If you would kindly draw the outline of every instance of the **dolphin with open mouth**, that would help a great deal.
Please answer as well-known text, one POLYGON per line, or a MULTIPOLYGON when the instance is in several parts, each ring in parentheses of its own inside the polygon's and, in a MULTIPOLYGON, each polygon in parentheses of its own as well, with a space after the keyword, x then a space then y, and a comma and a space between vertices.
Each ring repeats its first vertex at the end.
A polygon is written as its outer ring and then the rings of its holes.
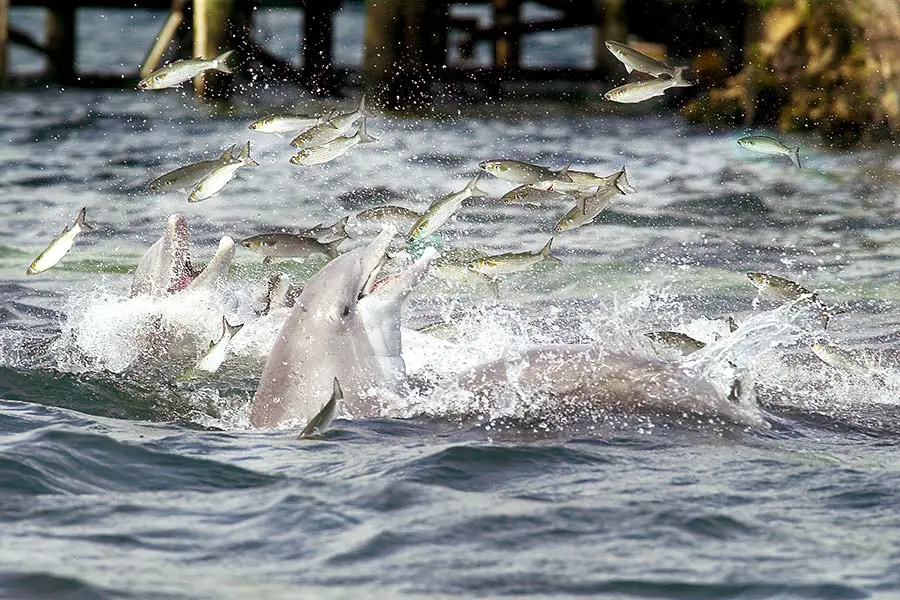
POLYGON ((324 266, 305 286, 277 337, 266 364, 250 409, 250 422, 255 427, 271 427, 295 420, 309 421, 320 411, 336 376, 340 380, 343 391, 342 413, 349 417, 360 418, 380 416, 378 393, 396 393, 406 374, 401 354, 400 309, 403 300, 424 275, 435 256, 435 251, 427 252, 410 266, 388 277, 379 279, 387 249, 396 232, 387 228, 369 244, 341 255, 324 266))

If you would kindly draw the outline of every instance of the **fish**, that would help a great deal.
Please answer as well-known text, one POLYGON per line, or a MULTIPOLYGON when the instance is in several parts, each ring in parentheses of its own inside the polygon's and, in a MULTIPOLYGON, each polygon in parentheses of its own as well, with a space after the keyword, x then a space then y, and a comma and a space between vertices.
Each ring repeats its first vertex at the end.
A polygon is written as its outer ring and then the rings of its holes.
POLYGON ((556 181, 571 181, 566 174, 568 167, 555 171, 549 168, 520 161, 508 159, 496 159, 479 162, 479 168, 501 179, 515 183, 527 185, 538 184, 556 181))
POLYGON ((705 347, 705 343, 695 339, 683 333, 675 331, 656 331, 643 334, 653 342, 674 350, 676 350, 685 356, 689 355, 705 347))
POLYGON ((365 95, 363 95, 357 108, 353 111, 334 115, 301 133, 291 141, 290 146, 301 148, 308 148, 325 144, 342 136, 347 133, 355 122, 366 117, 371 118, 376 116, 365 108, 365 95))
POLYGON ((314 238, 293 233, 277 232, 256 235, 243 239, 240 243, 244 247, 262 254, 269 260, 273 258, 307 258, 316 254, 322 254, 330 258, 335 258, 338 254, 337 247, 342 239, 325 245, 314 238))
POLYGON ((446 321, 442 320, 426 324, 415 328, 415 331, 443 339, 450 337, 454 334, 456 325, 453 321, 446 321))
POLYGON ((267 133, 279 135, 289 133, 306 130, 322 122, 324 116, 320 115, 303 115, 282 114, 278 115, 270 115, 257 120, 248 125, 248 129, 262 133, 267 133))
POLYGON ((544 261, 563 262, 551 254, 552 236, 548 241, 539 251, 533 252, 509 253, 485 257, 467 263, 467 268, 493 278, 518 272, 525 270, 538 263, 544 261))
POLYGON ((455 261, 441 257, 435 261, 433 275, 453 287, 461 285, 469 288, 478 289, 487 289, 493 297, 499 298, 500 294, 497 280, 480 272, 473 270, 465 263, 461 264, 455 261))
POLYGON ((345 228, 350 217, 346 216, 330 226, 323 226, 320 224, 305 230, 297 233, 301 236, 315 239, 322 244, 327 244, 344 240, 348 238, 345 228))
POLYGON ((557 223, 553 229, 557 233, 574 229, 593 222, 598 215, 612 204, 623 192, 615 185, 603 188, 593 193, 576 193, 576 203, 557 223))
POLYGON ((244 325, 240 324, 232 326, 227 322, 227 318, 224 315, 222 319, 223 326, 222 333, 218 341, 211 341, 208 349, 204 355, 192 366, 187 369, 175 379, 179 382, 182 382, 197 378, 205 375, 214 373, 218 371, 225 359, 229 345, 234 336, 242 329, 244 325))
POLYGON ((454 215, 468 198, 486 196, 485 192, 478 188, 477 184, 481 174, 477 173, 462 190, 448 194, 433 202, 430 206, 416 221, 412 226, 407 236, 407 244, 420 240, 436 231, 454 215))
POLYGON ((153 72, 138 83, 137 90, 156 90, 174 87, 199 75, 209 70, 214 70, 229 74, 233 72, 226 63, 235 50, 229 50, 210 60, 199 58, 180 60, 175 61, 153 72))
POLYGON ((683 73, 687 67, 677 67, 671 79, 657 79, 626 84, 609 91, 603 95, 606 100, 622 103, 638 103, 664 94, 667 90, 678 87, 689 87, 694 85, 683 78, 683 73))
POLYGON ((308 146, 302 149, 290 159, 291 164, 308 166, 326 163, 344 154, 357 145, 361 144, 377 142, 377 138, 368 135, 366 129, 366 119, 362 118, 357 134, 349 137, 337 137, 323 144, 314 146, 308 146))
POLYGON ((421 213, 411 209, 404 207, 392 205, 383 205, 361 211, 355 215, 356 220, 363 221, 375 221, 392 224, 397 227, 410 225, 420 217, 421 213))
POLYGON ((872 379, 881 385, 885 385, 883 377, 875 371, 876 361, 874 357, 864 352, 848 350, 828 341, 818 341, 811 345, 812 353, 824 363, 836 369, 872 379))
POLYGON ((232 160, 217 167, 207 175, 200 180, 188 197, 188 202, 192 203, 201 201, 209 198, 221 191, 234 177, 238 169, 244 166, 258 166, 258 163, 250 157, 250 141, 242 149, 240 156, 235 159, 232 155, 232 160))
POLYGON ((237 145, 233 145, 228 148, 216 159, 206 160, 180 167, 152 180, 147 187, 150 192, 159 192, 171 190, 178 191, 192 189, 205 177, 219 167, 234 161, 233 152, 237 145))
POLYGON ((520 204, 537 206, 541 206, 544 201, 558 201, 567 198, 566 194, 556 190, 550 191, 541 189, 527 185, 521 185, 506 193, 500 198, 501 202, 509 204, 520 204))
POLYGON ((782 155, 788 157, 795 166, 800 170, 801 166, 799 155, 800 145, 792 148, 785 145, 776 139, 766 136, 753 135, 742 137, 736 141, 742 147, 751 151, 768 155, 782 155))
POLYGON ((649 56, 627 45, 613 41, 605 41, 606 48, 625 66, 627 72, 637 71, 648 74, 654 77, 659 78, 663 76, 674 78, 676 69, 663 62, 649 56))
POLYGON ((310 437, 315 434, 324 432, 334 418, 336 414, 339 402, 343 399, 343 393, 338 378, 334 377, 332 397, 313 418, 309 420, 306 426, 300 435, 301 439, 310 437))
POLYGON ((829 307, 819 299, 818 295, 793 281, 782 277, 760 272, 748 272, 747 277, 760 292, 774 299, 797 304, 805 301, 810 303, 817 309, 823 329, 827 329, 831 316, 839 312, 829 307))
POLYGON ((33 275, 41 273, 51 268, 60 262, 74 245, 75 238, 83 231, 89 231, 94 229, 85 222, 86 207, 82 207, 72 226, 65 226, 61 233, 51 241, 49 245, 35 258, 26 270, 26 275, 33 275))

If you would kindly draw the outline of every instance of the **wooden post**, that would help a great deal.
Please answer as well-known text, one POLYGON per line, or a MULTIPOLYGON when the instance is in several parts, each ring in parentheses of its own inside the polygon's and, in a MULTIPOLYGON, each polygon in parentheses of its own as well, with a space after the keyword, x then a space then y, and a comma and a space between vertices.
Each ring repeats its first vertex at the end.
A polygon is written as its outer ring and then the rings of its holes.
MULTIPOLYGON (((211 59, 225 51, 225 43, 227 39, 227 27, 233 7, 233 0, 194 0, 193 7, 193 56, 211 59)), ((194 78, 194 86, 197 96, 207 100, 230 98, 233 94, 233 76, 223 73, 211 71, 194 78)))
POLYGON ((301 34, 302 77, 308 90, 313 93, 321 95, 330 94, 333 90, 333 29, 334 3, 329 0, 307 0, 304 15, 303 30, 301 34))
POLYGON ((520 52, 518 28, 520 15, 521 0, 493 0, 494 14, 494 24, 499 34, 495 42, 494 54, 495 66, 512 70, 518 69, 520 65, 520 52))
POLYGON ((597 24, 593 31, 594 42, 593 46, 594 62, 594 68, 600 73, 607 77, 615 77, 620 64, 605 46, 605 41, 616 41, 625 43, 627 35, 627 26, 625 20, 624 0, 594 0, 595 17, 597 24))
POLYGON ((0 88, 4 88, 8 87, 8 53, 9 31, 9 6, 10 0, 0 0, 0 88))
POLYGON ((70 83, 76 80, 75 67, 76 9, 73 3, 68 5, 60 4, 54 4, 47 9, 46 30, 46 43, 48 67, 48 73, 50 77, 60 83, 70 83))

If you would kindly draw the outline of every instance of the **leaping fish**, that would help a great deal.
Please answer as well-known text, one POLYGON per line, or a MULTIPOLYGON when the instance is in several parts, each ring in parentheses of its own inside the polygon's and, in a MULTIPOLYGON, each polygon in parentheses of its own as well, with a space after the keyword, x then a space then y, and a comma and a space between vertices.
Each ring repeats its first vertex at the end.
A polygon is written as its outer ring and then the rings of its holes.
POLYGON ((93 228, 85 222, 86 208, 82 207, 72 226, 66 226, 58 236, 52 240, 48 246, 38 255, 26 270, 26 274, 33 275, 43 272, 58 264, 74 245, 75 238, 83 231, 88 231, 93 228))
POLYGON ((232 325, 228 324, 227 317, 223 316, 222 321, 222 333, 218 341, 211 342, 207 351, 196 364, 185 372, 180 379, 189 379, 200 375, 203 373, 216 373, 224 361, 226 356, 229 344, 236 334, 243 328, 244 324, 232 325))
POLYGON ((519 184, 530 185, 556 181, 572 181, 566 174, 568 166, 558 171, 542 166, 511 159, 497 159, 479 162, 479 168, 501 179, 519 184))
POLYGON ((605 44, 607 48, 625 67, 627 72, 637 71, 648 74, 657 78, 664 76, 674 78, 676 69, 663 62, 649 56, 625 44, 613 41, 607 41, 605 44))
POLYGON ((563 262, 551 254, 552 237, 538 252, 505 253, 499 255, 484 257, 467 263, 467 268, 493 278, 518 272, 525 270, 538 263, 546 260, 558 262, 563 262))
POLYGON ((322 145, 343 136, 347 133, 355 122, 366 117, 371 118, 376 116, 365 107, 365 96, 363 95, 357 108, 351 112, 336 114, 301 133, 292 140, 289 145, 300 148, 308 148, 322 145))
POLYGON ((329 226, 323 226, 319 224, 298 233, 302 237, 312 238, 323 244, 329 244, 341 241, 349 237, 345 229, 350 216, 346 216, 329 226))
POLYGON ((357 145, 361 144, 377 142, 377 138, 368 135, 366 128, 366 119, 362 118, 358 131, 355 135, 348 137, 337 137, 323 144, 314 146, 308 146, 302 149, 289 160, 292 164, 309 166, 326 163, 344 154, 357 145))
POLYGON ((330 424, 336 415, 339 402, 343 399, 343 393, 337 377, 335 377, 333 384, 333 392, 331 398, 313 418, 308 423, 300 435, 300 439, 310 437, 315 434, 324 432, 330 424))
POLYGON ((766 136, 747 136, 736 140, 739 145, 751 151, 768 155, 779 155, 788 157, 795 166, 799 169, 801 166, 799 155, 800 146, 792 148, 785 145, 776 139, 766 136))
POLYGON ((678 87, 688 87, 694 85, 683 78, 683 74, 687 67, 677 67, 671 79, 657 79, 626 84, 604 93, 604 99, 620 103, 638 103, 664 94, 667 90, 678 87))
POLYGON ((192 203, 201 201, 209 198, 221 191, 234 177, 238 169, 244 166, 258 166, 258 163, 250 157, 250 141, 242 149, 240 156, 236 158, 232 156, 232 160, 217 167, 207 175, 201 179, 188 197, 188 202, 192 203))
POLYGON ((175 61, 153 72, 138 83, 137 90, 157 90, 176 86, 195 77, 208 70, 214 70, 229 74, 233 72, 226 63, 235 50, 229 50, 214 58, 209 60, 197 58, 175 61))
POLYGON ((159 176, 148 184, 148 190, 152 192, 159 192, 171 190, 180 191, 194 188, 203 178, 219 167, 235 161, 233 154, 236 144, 227 148, 217 159, 205 160, 183 166, 159 176))
POLYGON ((475 175, 472 179, 462 190, 448 194, 435 201, 412 226, 407 237, 407 243, 411 243, 435 232, 454 215, 468 198, 486 196, 485 192, 478 188, 477 184, 481 173, 475 175))
POLYGON ((411 209, 404 207, 392 205, 383 205, 364 210, 356 214, 355 218, 359 221, 378 221, 384 223, 390 223, 399 228, 405 228, 418 219, 421 215, 420 213, 411 209))
POLYGON ((283 114, 279 115, 270 115, 259 119, 248 125, 248 129, 262 133, 267 133, 279 135, 289 133, 305 130, 321 123, 324 117, 320 115, 302 115, 283 114))
POLYGON ((762 293, 780 301, 798 303, 807 301, 817 309, 823 329, 827 329, 831 315, 838 312, 830 308, 820 299, 816 293, 811 291, 791 280, 778 276, 760 272, 748 272, 747 276, 751 283, 762 293))

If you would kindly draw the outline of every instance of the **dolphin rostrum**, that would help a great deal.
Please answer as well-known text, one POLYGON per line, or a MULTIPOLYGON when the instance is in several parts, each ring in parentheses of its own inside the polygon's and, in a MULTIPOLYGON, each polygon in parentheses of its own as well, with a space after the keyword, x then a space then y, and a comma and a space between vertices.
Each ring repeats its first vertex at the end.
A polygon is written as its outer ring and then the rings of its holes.
POLYGON ((397 230, 387 228, 369 244, 338 256, 315 274, 305 286, 277 337, 264 368, 250 411, 250 423, 256 427, 273 427, 295 419, 309 423, 322 408, 321 401, 332 388, 333 380, 339 376, 343 390, 342 413, 351 418, 379 416, 377 393, 393 393, 404 376, 400 348, 399 311, 403 299, 422 276, 435 254, 424 255, 407 270, 376 284, 388 247, 397 230))

